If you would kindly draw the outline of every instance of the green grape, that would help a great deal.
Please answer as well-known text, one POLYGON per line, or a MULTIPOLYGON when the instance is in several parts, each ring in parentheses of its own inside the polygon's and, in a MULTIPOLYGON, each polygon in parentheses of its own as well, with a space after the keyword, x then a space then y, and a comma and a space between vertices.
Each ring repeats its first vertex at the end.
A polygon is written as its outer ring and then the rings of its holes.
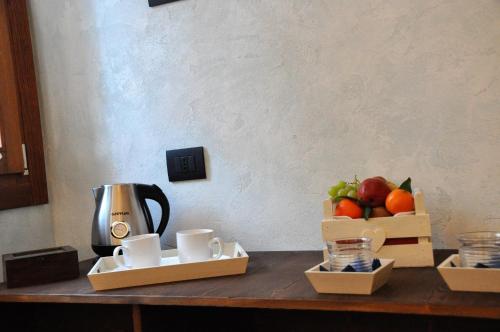
POLYGON ((332 186, 329 191, 328 194, 333 198, 335 198, 337 195, 339 188, 336 186, 332 186))
POLYGON ((334 200, 340 196, 345 196, 351 189, 352 191, 352 186, 347 184, 345 181, 340 181, 334 186, 333 186, 329 189, 328 193, 333 200, 334 198, 334 200))
POLYGON ((343 189, 347 190, 348 193, 350 191, 355 189, 354 188, 352 185, 345 185, 347 186, 343 189))
POLYGON ((342 189, 338 190, 337 195, 340 196, 346 196, 349 191, 349 190, 344 189, 346 188, 340 188, 342 189))
POLYGON ((354 190, 350 190, 347 194, 348 197, 352 198, 357 199, 357 192, 354 190))

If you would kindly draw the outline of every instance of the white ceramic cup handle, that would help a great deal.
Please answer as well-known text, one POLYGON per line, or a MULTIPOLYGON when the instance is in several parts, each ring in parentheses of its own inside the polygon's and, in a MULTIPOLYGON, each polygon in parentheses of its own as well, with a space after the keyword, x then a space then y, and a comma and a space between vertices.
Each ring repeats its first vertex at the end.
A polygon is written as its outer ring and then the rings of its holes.
POLYGON ((128 266, 123 263, 122 264, 122 260, 120 260, 118 256, 119 256, 119 251, 121 250, 125 252, 125 251, 129 249, 125 247, 120 245, 115 248, 113 252, 113 258, 115 262, 117 265, 122 267, 129 268, 129 266, 128 266))
POLYGON ((222 239, 218 237, 214 237, 216 238, 212 238, 209 242, 208 245, 212 250, 212 246, 216 243, 218 244, 219 250, 217 254, 212 256, 212 259, 218 259, 221 257, 223 253, 224 243, 222 239))

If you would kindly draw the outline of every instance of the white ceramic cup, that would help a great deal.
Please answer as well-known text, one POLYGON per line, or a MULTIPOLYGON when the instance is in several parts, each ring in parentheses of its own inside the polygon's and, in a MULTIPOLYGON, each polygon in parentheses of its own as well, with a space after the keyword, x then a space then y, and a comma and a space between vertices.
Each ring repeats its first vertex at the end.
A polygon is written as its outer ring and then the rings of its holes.
POLYGON ((219 237, 213 237, 214 233, 213 229, 192 229, 190 230, 184 230, 176 233, 178 254, 180 263, 211 260, 212 259, 218 259, 222 256, 224 243, 219 237), (213 245, 217 243, 219 251, 214 255, 213 250, 213 245))
POLYGON ((119 266, 127 268, 138 268, 159 266, 161 261, 161 251, 159 235, 156 232, 151 234, 143 234, 129 237, 121 240, 121 245, 115 248, 113 252, 113 258, 116 264, 119 266), (119 256, 119 251, 123 250, 123 261, 119 256))

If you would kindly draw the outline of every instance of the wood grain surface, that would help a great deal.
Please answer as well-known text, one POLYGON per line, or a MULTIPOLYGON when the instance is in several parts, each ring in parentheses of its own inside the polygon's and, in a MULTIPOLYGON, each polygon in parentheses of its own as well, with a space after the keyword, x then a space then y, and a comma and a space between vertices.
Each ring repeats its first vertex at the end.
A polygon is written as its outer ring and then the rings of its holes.
MULTIPOLYGON (((350 295, 317 294, 307 280, 303 272, 321 261, 323 254, 319 251, 304 251, 302 252, 251 252, 246 275, 224 277, 97 292, 93 290, 85 275, 91 267, 92 261, 81 262, 81 277, 78 279, 40 286, 10 289, 6 289, 3 284, 0 288, 0 302, 35 302, 163 305, 290 309, 410 314, 488 318, 500 319, 500 294, 490 293, 450 292, 435 268, 405 268, 395 269, 386 285, 370 296, 350 295)), ((437 264, 456 251, 446 250, 435 250, 435 260, 437 264)))

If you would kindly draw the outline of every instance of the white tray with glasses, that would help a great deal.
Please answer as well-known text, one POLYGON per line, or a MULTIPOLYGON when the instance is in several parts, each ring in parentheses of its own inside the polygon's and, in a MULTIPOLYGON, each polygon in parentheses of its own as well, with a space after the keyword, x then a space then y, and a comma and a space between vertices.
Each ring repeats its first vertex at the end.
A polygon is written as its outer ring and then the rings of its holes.
POLYGON ((243 248, 236 242, 224 243, 223 253, 220 258, 203 261, 184 263, 179 263, 178 253, 177 249, 165 250, 161 251, 161 261, 160 266, 141 268, 127 268, 119 266, 115 261, 112 256, 106 257, 101 257, 91 269, 87 276, 92 286, 96 290, 104 290, 162 283, 205 278, 242 274, 246 272, 249 257, 243 248))
POLYGON ((485 292, 493 292, 500 293, 500 268, 486 268, 462 267, 460 256, 457 254, 453 254, 440 264, 437 268, 440 274, 448 286, 452 291, 462 291, 485 292))

